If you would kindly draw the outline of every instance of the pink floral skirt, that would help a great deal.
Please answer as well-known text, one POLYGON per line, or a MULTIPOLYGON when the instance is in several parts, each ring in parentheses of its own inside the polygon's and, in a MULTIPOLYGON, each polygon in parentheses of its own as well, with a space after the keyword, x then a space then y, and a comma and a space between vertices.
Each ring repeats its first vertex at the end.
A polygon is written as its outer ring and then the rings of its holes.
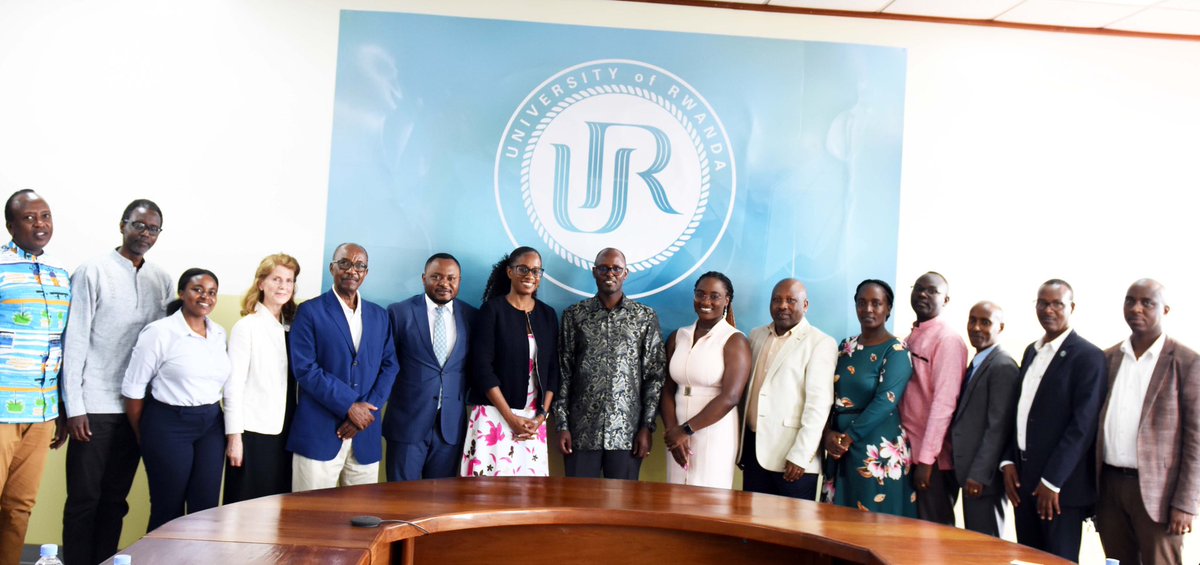
MULTIPOLYGON (((467 432, 460 472, 460 476, 548 476, 547 432, 545 423, 539 428, 537 437, 529 440, 516 441, 512 431, 496 407, 488 405, 470 406, 467 432)), ((535 417, 535 409, 512 410, 518 416, 531 419, 535 417)))

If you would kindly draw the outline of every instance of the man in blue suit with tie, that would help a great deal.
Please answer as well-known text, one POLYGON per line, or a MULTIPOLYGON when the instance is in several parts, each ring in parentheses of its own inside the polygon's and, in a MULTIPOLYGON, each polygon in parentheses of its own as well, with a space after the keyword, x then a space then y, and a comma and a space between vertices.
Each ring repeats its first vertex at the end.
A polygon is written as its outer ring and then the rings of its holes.
POLYGON ((446 253, 436 253, 427 260, 422 278, 425 292, 388 307, 400 370, 393 388, 383 425, 386 441, 386 472, 388 481, 405 481, 456 476, 462 458, 465 429, 466 366, 470 328, 477 309, 457 299, 462 269, 455 257, 446 253))
POLYGON ((333 289, 300 305, 291 328, 291 361, 298 388, 298 403, 286 448, 293 453, 293 492, 377 482, 381 448, 381 425, 374 425, 377 410, 384 405, 397 373, 397 364, 387 315, 382 307, 362 299, 358 290, 368 273, 368 256, 363 246, 346 242, 336 248, 329 268, 333 279, 333 289))
POLYGON ((1018 542, 1074 561, 1078 560, 1083 520, 1089 516, 1096 497, 1094 465, 1095 436, 1107 387, 1106 360, 1101 350, 1080 336, 1070 327, 1069 320, 1074 310, 1073 288, 1061 279, 1050 279, 1040 287, 1035 305, 1037 316, 1046 335, 1026 348, 1020 368, 1020 386, 1016 411, 1015 433, 1009 444, 1007 460, 1001 462, 1006 494, 1013 504, 1018 542))

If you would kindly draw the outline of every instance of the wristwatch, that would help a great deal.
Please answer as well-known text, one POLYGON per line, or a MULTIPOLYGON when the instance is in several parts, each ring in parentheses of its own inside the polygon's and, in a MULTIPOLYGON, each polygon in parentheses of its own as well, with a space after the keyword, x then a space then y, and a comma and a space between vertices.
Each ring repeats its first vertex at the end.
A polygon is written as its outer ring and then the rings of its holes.
POLYGON ((686 435, 690 436, 694 435, 695 431, 693 429, 690 425, 690 422, 685 422, 681 427, 683 431, 686 435))

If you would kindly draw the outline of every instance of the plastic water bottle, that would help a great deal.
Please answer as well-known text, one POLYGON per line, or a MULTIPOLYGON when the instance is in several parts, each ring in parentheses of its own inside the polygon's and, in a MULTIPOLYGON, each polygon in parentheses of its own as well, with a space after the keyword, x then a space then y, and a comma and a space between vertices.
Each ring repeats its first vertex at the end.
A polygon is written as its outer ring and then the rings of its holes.
POLYGON ((124 554, 118 554, 113 557, 113 565, 131 565, 131 556, 124 554))
POLYGON ((58 546, 55 544, 43 544, 40 549, 40 557, 38 561, 36 561, 35 565, 63 565, 61 560, 58 557, 58 546))

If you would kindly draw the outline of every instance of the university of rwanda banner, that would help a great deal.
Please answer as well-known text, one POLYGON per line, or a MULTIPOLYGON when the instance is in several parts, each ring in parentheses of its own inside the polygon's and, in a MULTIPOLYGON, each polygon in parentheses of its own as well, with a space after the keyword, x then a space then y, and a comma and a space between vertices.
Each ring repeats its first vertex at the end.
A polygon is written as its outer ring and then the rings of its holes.
POLYGON ((861 278, 895 278, 905 60, 904 50, 880 47, 400 14, 350 11, 341 14, 325 257, 342 241, 357 241, 369 249, 371 270, 362 294, 385 305, 419 292, 423 262, 432 252, 447 251, 459 258, 464 270, 460 297, 477 305, 491 263, 518 244, 540 249, 547 273, 538 296, 559 310, 596 292, 589 268, 598 250, 615 246, 625 252, 630 270, 625 293, 658 309, 665 332, 693 321, 692 286, 701 273, 717 269, 733 279, 739 325, 744 331, 768 321, 769 292, 775 280, 794 275, 809 285, 811 321, 838 339, 855 331, 852 290, 861 278))

